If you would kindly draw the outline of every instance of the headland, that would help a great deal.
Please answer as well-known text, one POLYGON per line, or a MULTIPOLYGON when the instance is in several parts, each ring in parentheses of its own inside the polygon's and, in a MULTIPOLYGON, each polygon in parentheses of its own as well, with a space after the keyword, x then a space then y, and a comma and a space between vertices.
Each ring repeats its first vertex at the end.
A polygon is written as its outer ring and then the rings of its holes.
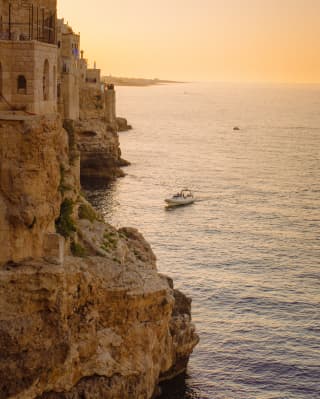
POLYGON ((102 79, 106 84, 114 84, 118 86, 124 86, 143 87, 167 84, 184 83, 179 81, 163 80, 155 78, 156 79, 136 78, 121 77, 107 76, 103 76, 102 79))

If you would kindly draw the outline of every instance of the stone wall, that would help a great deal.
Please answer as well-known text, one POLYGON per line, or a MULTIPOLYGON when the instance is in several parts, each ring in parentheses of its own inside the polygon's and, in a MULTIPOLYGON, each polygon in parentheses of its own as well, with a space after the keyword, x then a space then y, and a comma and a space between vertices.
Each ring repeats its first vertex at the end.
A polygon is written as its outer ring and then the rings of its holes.
MULTIPOLYGON (((80 64, 79 69, 80 69, 79 73, 80 77, 80 85, 83 86, 86 84, 86 80, 87 68, 88 63, 87 59, 81 58, 80 60, 80 64)), ((83 57, 83 52, 82 55, 83 57)))
POLYGON ((86 85, 80 88, 80 120, 97 119, 103 119, 105 116, 105 108, 104 93, 97 89, 89 87, 90 86, 86 85))
MULTIPOLYGON (((29 112, 39 114, 48 114, 57 112, 57 99, 56 95, 57 75, 57 55, 56 46, 36 41, 0 41, 0 61, 2 72, 2 92, 7 101, 14 107, 20 109, 24 109, 29 112), (25 79, 25 86, 18 83, 21 78, 25 79), (47 65, 47 70, 44 66, 47 65)), ((8 109, 8 105, 1 98, 0 109, 8 109)))
POLYGON ((70 27, 62 20, 58 20, 58 54, 59 66, 58 76, 60 95, 58 99, 60 106, 60 111, 64 119, 68 119, 75 120, 79 119, 79 108, 80 72, 79 47, 80 47, 80 35, 74 33, 70 27))
POLYGON ((79 79, 77 74, 71 73, 61 73, 61 93, 63 100, 63 118, 65 119, 78 120, 80 115, 79 100, 80 102, 79 95, 79 79))
POLYGON ((104 94, 105 96, 105 116, 107 123, 114 124, 116 121, 116 93, 112 84, 106 89, 104 94))
POLYGON ((93 69, 88 68, 86 72, 86 83, 89 87, 94 88, 98 90, 100 90, 101 86, 101 71, 100 69, 92 68, 93 69))

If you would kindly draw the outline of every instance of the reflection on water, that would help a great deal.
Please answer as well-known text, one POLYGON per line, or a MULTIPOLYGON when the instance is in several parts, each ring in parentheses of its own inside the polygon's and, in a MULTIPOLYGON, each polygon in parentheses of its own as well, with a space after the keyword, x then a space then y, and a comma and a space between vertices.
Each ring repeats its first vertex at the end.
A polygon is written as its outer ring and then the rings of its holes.
POLYGON ((187 378, 178 380, 165 389, 163 399, 319 399, 320 385, 320 277, 319 272, 320 260, 320 127, 320 89, 310 87, 264 87, 185 85, 174 85, 146 88, 118 88, 120 114, 126 116, 135 127, 133 131, 121 134, 121 144, 124 157, 132 162, 126 177, 104 187, 96 186, 90 193, 90 198, 103 214, 107 221, 117 226, 132 226, 138 228, 151 243, 158 259, 158 269, 174 278, 177 287, 193 298, 193 316, 202 340, 191 359, 187 378), (200 199, 194 205, 166 211, 164 198, 186 186, 190 187, 200 199), (233 131, 233 126, 239 126, 241 131, 233 131))

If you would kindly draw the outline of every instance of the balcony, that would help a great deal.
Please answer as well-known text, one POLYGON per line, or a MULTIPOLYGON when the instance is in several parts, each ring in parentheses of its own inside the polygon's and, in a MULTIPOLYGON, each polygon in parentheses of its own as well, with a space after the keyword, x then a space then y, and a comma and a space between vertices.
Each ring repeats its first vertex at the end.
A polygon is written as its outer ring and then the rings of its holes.
POLYGON ((30 41, 34 40, 51 44, 56 44, 56 13, 49 12, 43 8, 36 7, 32 5, 21 6, 21 8, 14 10, 10 3, 7 10, 0 11, 4 14, 0 16, 0 40, 13 41, 30 41))

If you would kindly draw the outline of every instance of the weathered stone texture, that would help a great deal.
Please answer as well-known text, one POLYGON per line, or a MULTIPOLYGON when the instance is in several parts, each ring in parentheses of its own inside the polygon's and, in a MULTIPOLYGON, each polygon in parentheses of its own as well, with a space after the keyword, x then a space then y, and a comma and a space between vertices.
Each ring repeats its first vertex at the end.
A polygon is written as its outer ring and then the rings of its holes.
POLYGON ((123 171, 119 168, 122 166, 121 159, 121 154, 118 134, 113 131, 109 131, 105 123, 96 119, 95 121, 81 121, 75 125, 77 140, 81 154, 81 177, 84 178, 91 178, 89 177, 111 179, 118 177, 124 176, 123 171))
POLYGON ((118 233, 125 262, 101 257, 77 258, 67 258, 63 266, 53 266, 48 264, 29 261, 14 267, 9 266, 0 270, 0 365, 0 399, 12 398, 17 399, 78 399, 82 398, 97 399, 150 399, 159 380, 169 372, 177 374, 185 369, 187 359, 198 341, 189 315, 174 311, 175 295, 166 278, 156 273, 155 258, 142 236, 132 229, 121 229, 118 233), (140 262, 136 261, 135 248, 140 248, 140 262))
POLYGON ((2 76, 2 93, 6 100, 0 99, 0 110, 5 110, 9 108, 7 102, 12 106, 18 109, 24 109, 29 112, 39 114, 49 114, 57 112, 57 99, 56 95, 57 75, 57 50, 55 45, 34 41, 8 41, 0 40, 0 60, 2 76), (18 80, 19 76, 23 76, 26 81, 26 86, 25 90, 18 90, 18 80), (49 65, 45 71, 45 63, 49 65))
POLYGON ((128 120, 122 117, 116 117, 116 121, 117 127, 118 132, 124 132, 132 129, 132 126, 128 124, 128 120))
POLYGON ((112 125, 112 124, 116 124, 116 93, 113 86, 109 86, 111 87, 108 87, 104 94, 105 98, 105 116, 106 122, 112 125))
POLYGON ((67 133, 62 129, 60 120, 56 118, 51 119, 42 117, 22 122, 14 122, 0 121, 0 240, 1 244, 0 257, 0 265, 9 261, 19 261, 25 258, 43 256, 43 240, 45 232, 55 232, 54 223, 60 212, 61 195, 59 191, 59 186, 61 182, 61 164, 68 164, 68 148, 67 133))
POLYGON ((44 235, 44 243, 43 247, 44 255, 45 260, 51 263, 59 265, 64 263, 65 242, 64 237, 58 234, 54 233, 49 233, 44 235))

